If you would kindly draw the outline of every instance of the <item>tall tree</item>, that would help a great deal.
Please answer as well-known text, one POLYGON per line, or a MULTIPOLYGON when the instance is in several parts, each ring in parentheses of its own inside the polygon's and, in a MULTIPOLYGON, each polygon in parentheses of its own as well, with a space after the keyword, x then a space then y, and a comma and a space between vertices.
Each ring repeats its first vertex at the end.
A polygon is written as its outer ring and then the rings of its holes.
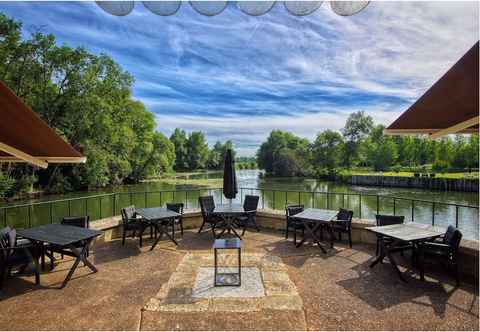
POLYGON ((187 150, 187 137, 185 131, 178 128, 176 128, 171 136, 170 135, 170 140, 173 144, 175 148, 175 160, 174 169, 178 171, 184 170, 188 169, 187 150))
POLYGON ((315 163, 315 166, 319 167, 323 169, 332 170, 336 168, 340 165, 341 160, 341 156, 343 145, 343 139, 340 133, 330 130, 326 130, 318 134, 313 144, 313 159, 315 163))
POLYGON ((189 134, 187 145, 187 155, 188 165, 189 169, 193 170, 200 169, 204 169, 208 160, 209 150, 203 133, 199 131, 195 131, 189 134))
POLYGON ((360 144, 363 139, 369 134, 373 127, 373 120, 371 116, 366 115, 364 111, 359 111, 350 114, 343 129, 341 130, 345 140, 343 157, 345 166, 350 167, 357 158, 360 144))

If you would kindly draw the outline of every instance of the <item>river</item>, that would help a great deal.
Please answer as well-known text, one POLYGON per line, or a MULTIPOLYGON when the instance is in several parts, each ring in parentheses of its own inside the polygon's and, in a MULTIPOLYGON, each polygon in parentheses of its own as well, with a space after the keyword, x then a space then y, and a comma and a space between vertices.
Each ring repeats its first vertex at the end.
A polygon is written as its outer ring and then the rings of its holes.
MULTIPOLYGON (((405 215, 406 220, 412 220, 412 209, 415 221, 431 224, 432 220, 432 203, 414 202, 412 207, 411 199, 437 202, 434 208, 435 225, 444 226, 448 224, 455 224, 456 210, 455 205, 446 205, 442 203, 478 206, 479 198, 478 193, 460 192, 444 192, 419 189, 355 186, 321 180, 306 178, 274 178, 261 176, 263 172, 256 170, 238 170, 237 175, 239 188, 261 189, 264 191, 245 189, 241 191, 236 200, 240 201, 246 193, 259 194, 262 198, 260 204, 264 207, 279 209, 283 209, 286 203, 295 203, 299 201, 307 206, 335 208, 342 206, 348 207, 354 211, 354 217, 359 217, 372 219, 377 211, 377 198, 373 196, 363 196, 360 202, 358 194, 382 195, 378 201, 380 213, 389 214, 405 215), (312 196, 311 192, 323 192, 340 193, 333 195, 316 194, 312 196), (284 191, 300 191, 305 193, 292 192, 286 193, 284 191), (394 201, 391 197, 402 198, 394 201)), ((152 192, 170 190, 181 190, 200 189, 195 193, 190 192, 179 198, 180 194, 176 197, 165 195, 157 201, 163 203, 169 198, 184 201, 190 206, 195 206, 198 195, 207 193, 206 187, 221 187, 222 172, 207 172, 185 175, 179 175, 175 181, 166 181, 146 182, 134 185, 127 185, 89 192, 77 192, 60 195, 52 195, 44 196, 33 201, 40 201, 78 197, 103 193, 120 192, 152 192), (191 183, 190 179, 203 181, 202 185, 191 183)), ((458 213, 459 228, 463 231, 465 239, 478 239, 479 235, 478 229, 479 221, 477 209, 459 207, 458 213)), ((217 200, 221 200, 221 191, 212 191, 217 200)))

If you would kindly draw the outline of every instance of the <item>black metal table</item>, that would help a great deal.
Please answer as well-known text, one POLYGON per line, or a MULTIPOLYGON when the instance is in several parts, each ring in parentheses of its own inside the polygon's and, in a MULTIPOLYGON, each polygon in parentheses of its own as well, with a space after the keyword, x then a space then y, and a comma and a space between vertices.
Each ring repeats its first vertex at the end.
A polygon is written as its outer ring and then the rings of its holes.
POLYGON ((241 286, 241 243, 240 239, 236 238, 230 238, 228 239, 216 239, 213 246, 214 252, 214 286, 241 286), (218 250, 237 250, 238 254, 238 268, 236 273, 232 272, 228 272, 218 273, 218 250))
POLYGON ((226 232, 229 234, 234 234, 239 240, 242 237, 237 233, 235 229, 236 225, 236 219, 241 216, 245 215, 245 211, 242 205, 238 204, 224 204, 220 205, 217 205, 213 211, 212 214, 217 216, 223 221, 214 227, 223 229, 217 237, 217 238, 221 236, 226 232))
POLYGON ((174 211, 163 208, 158 207, 156 208, 142 208, 136 209, 136 213, 142 217, 145 221, 154 226, 158 235, 155 240, 155 241, 150 249, 152 251, 161 239, 164 233, 175 245, 179 245, 176 241, 168 232, 165 228, 164 221, 172 220, 182 215, 174 211))
POLYGON ((65 279, 62 284, 61 288, 65 287, 71 278, 79 263, 82 262, 94 272, 98 272, 93 264, 86 258, 86 253, 90 244, 93 239, 102 234, 101 231, 67 225, 57 224, 48 224, 35 227, 29 229, 19 230, 17 234, 29 240, 34 244, 38 251, 35 260, 35 264, 38 269, 38 258, 44 250, 44 243, 49 244, 59 248, 58 252, 68 256, 75 257, 76 259, 65 279), (83 247, 78 247, 78 243, 83 243, 83 247))
MULTIPOLYGON (((303 222, 306 232, 320 248, 324 254, 326 252, 325 248, 321 245, 320 240, 317 235, 319 228, 326 225, 330 235, 330 245, 333 249, 333 244, 334 238, 333 231, 331 226, 331 222, 337 215, 339 211, 332 210, 318 209, 312 208, 308 208, 301 212, 290 217, 303 222)), ((306 240, 308 236, 304 236, 300 242, 295 246, 300 247, 306 240)))
POLYGON ((380 243, 380 249, 379 254, 370 265, 370 268, 372 268, 386 257, 388 257, 392 266, 402 281, 406 282, 392 254, 397 251, 402 247, 401 243, 412 243, 414 250, 418 251, 418 256, 417 264, 420 271, 420 279, 424 281, 424 242, 443 235, 443 233, 432 227, 426 226, 420 226, 412 223, 410 224, 399 224, 384 226, 368 227, 366 229, 374 233, 379 237, 380 243), (385 238, 389 238, 394 239, 392 243, 386 243, 385 238))

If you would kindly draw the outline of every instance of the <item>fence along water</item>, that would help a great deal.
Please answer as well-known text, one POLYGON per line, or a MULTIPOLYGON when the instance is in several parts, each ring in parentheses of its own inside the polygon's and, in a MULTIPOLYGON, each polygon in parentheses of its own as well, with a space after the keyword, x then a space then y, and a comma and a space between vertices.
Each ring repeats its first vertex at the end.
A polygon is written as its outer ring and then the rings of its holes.
MULTIPOLYGON (((343 207, 354 211, 354 218, 374 219, 376 214, 404 215, 407 220, 445 227, 451 224, 461 229, 466 239, 478 239, 478 221, 479 206, 473 206, 373 194, 306 191, 280 190, 261 188, 239 188, 239 193, 233 203, 242 203, 244 195, 251 194, 260 196, 259 208, 265 209, 284 210, 287 204, 303 204, 307 207, 330 209, 337 209, 343 207)), ((88 196, 82 197, 0 207, 0 220, 6 225, 16 228, 27 228, 42 224, 59 222, 64 216, 87 215, 93 220, 119 215, 121 208, 130 205, 138 207, 149 207, 162 206, 169 202, 185 203, 185 209, 198 209, 198 197, 204 195, 213 195, 219 204, 226 202, 222 194, 222 188, 210 188, 208 189, 193 189, 164 191, 122 192, 88 196)))

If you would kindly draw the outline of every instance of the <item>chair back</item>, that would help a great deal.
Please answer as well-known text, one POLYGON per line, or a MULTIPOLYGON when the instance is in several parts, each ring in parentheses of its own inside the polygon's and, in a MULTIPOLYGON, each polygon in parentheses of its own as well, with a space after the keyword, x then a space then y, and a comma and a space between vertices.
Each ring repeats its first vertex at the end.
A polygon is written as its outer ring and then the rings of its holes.
POLYGON ((335 221, 337 225, 343 225, 341 226, 348 230, 351 226, 353 215, 354 211, 341 208, 340 208, 335 221))
POLYGON ((84 228, 89 228, 89 216, 76 216, 74 217, 64 217, 61 222, 61 224, 66 225, 74 226, 84 228))
POLYGON ((184 204, 182 203, 167 203, 166 206, 167 209, 178 213, 181 214, 183 214, 184 204))
POLYGON ((121 209, 122 220, 124 224, 126 224, 136 218, 136 215, 135 206, 132 205, 121 209))
POLYGON ((376 215, 376 225, 379 226, 383 226, 399 224, 403 224, 404 222, 405 217, 403 216, 382 215, 376 215))
POLYGON ((202 216, 205 217, 209 214, 214 211, 215 207, 214 199, 213 196, 202 196, 200 197, 199 198, 199 204, 201 208, 202 216))
POLYGON ((449 245, 449 246, 454 253, 456 253, 459 247, 462 238, 462 234, 458 229, 451 225, 449 226, 448 226, 447 230, 443 238, 443 243, 449 245))
MULTIPOLYGON (((16 230, 11 228, 7 226, 7 227, 4 228, 0 230, 0 248, 5 249, 11 247, 9 248, 15 247, 16 243, 16 230)), ((0 254, 5 261, 12 252, 13 254, 13 249, 9 250, 0 250, 0 254)))
POLYGON ((260 196, 250 195, 246 195, 245 198, 244 202, 243 207, 245 211, 256 211, 258 207, 259 197, 260 196))
POLYGON ((304 211, 304 205, 300 205, 302 204, 298 205, 287 205, 286 210, 286 215, 287 219, 291 216, 292 216, 304 211))

